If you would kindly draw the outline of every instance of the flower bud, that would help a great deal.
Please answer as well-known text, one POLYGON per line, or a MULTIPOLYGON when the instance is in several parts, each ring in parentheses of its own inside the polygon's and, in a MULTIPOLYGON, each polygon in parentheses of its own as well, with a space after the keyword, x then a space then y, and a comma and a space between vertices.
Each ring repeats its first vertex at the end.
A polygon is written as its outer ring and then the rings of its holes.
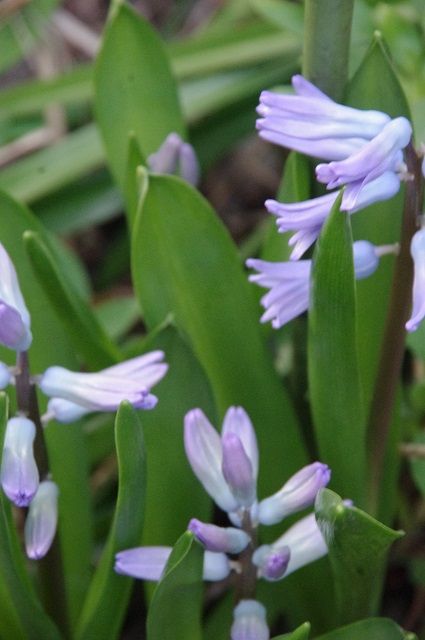
MULTIPOLYGON (((162 546, 148 547, 140 547, 124 550, 116 554, 115 559, 115 571, 120 574, 140 579, 151 581, 159 581, 161 578, 170 555, 172 551, 171 547, 162 546)), ((231 569, 229 560, 225 554, 205 551, 203 563, 203 579, 207 581, 218 581, 226 578, 229 574, 231 569)))
POLYGON ((290 557, 285 576, 287 576, 302 567, 326 555, 328 551, 326 543, 316 522, 315 514, 313 513, 308 516, 300 520, 286 531, 271 547, 275 552, 285 547, 289 547, 290 551, 290 557))
POLYGON ((56 531, 58 514, 57 504, 59 491, 57 485, 53 482, 48 480, 40 483, 38 490, 30 505, 28 515, 25 524, 24 534, 25 540, 26 552, 29 558, 37 560, 45 556, 50 548, 56 531))
POLYGON ((375 246, 369 242, 364 240, 360 240, 353 243, 353 255, 355 275, 356 279, 363 279, 368 277, 375 272, 379 264, 379 258, 376 252, 375 246))
POLYGON ((290 555, 290 550, 288 546, 283 546, 276 550, 270 545, 262 545, 253 553, 253 563, 259 568, 258 577, 261 577, 269 581, 277 581, 284 577, 289 563, 290 555))
POLYGON ((30 420, 22 416, 9 419, 6 429, 0 474, 1 484, 6 495, 16 505, 22 507, 28 506, 36 493, 39 485, 39 474, 34 457, 33 447, 36 431, 34 423, 30 420))
POLYGON ((184 424, 184 443, 186 454, 193 471, 205 489, 219 507, 228 512, 236 511, 239 505, 226 482, 221 469, 222 459, 222 448, 220 436, 200 409, 194 409, 186 414, 184 424))
POLYGON ((210 524, 206 524, 196 519, 192 519, 189 524, 188 529, 194 534, 197 539, 208 551, 237 554, 247 547, 251 539, 246 532, 236 528, 230 527, 225 528, 210 524))
POLYGON ((13 264, 3 245, 0 244, 0 343, 8 347, 17 351, 24 351, 28 349, 32 341, 32 335, 30 329, 30 316, 21 292, 16 272, 13 264))
POLYGON ((413 300, 411 316, 405 326, 407 331, 412 332, 416 330, 425 316, 425 227, 414 233, 411 243, 411 254, 414 264, 413 300))
POLYGON ((254 600, 241 600, 235 608, 233 613, 234 617, 234 621, 231 630, 231 640, 269 640, 270 635, 266 620, 266 612, 264 607, 258 602, 254 600))
POLYGON ((303 468, 290 478, 277 493, 261 501, 258 508, 258 516, 259 520, 262 524, 271 525, 279 522, 284 518, 313 504, 318 491, 327 485, 330 479, 331 472, 328 466, 319 462, 316 462, 303 468))
POLYGON ((251 462, 246 453, 240 438, 235 433, 225 433, 222 438, 223 459, 222 460, 222 469, 224 477, 239 505, 243 507, 249 507, 255 502, 256 496, 256 483, 251 462))

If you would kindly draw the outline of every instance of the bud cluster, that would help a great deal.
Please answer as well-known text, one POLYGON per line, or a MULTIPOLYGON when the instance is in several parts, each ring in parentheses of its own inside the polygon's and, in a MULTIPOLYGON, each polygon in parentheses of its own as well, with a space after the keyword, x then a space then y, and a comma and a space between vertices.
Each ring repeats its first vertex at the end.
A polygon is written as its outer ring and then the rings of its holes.
MULTIPOLYGON (((255 578, 271 582, 280 580, 301 567, 325 555, 327 548, 313 513, 304 517, 284 532, 273 544, 257 546, 260 525, 273 525, 298 512, 312 506, 319 490, 327 485, 330 479, 330 470, 325 464, 315 462, 298 471, 274 494, 261 500, 257 496, 257 481, 259 466, 259 454, 255 430, 247 413, 240 407, 230 407, 224 418, 221 437, 200 409, 193 409, 184 418, 184 442, 186 454, 192 469, 206 491, 220 508, 226 512, 232 526, 224 527, 206 523, 194 518, 189 523, 188 528, 204 548, 203 578, 207 581, 223 580, 232 573, 245 578, 244 572, 254 576, 251 598, 242 598, 234 611, 234 621, 231 632, 232 640, 269 639, 265 608, 255 600, 255 578)), ((171 547, 139 547, 119 552, 116 557, 115 570, 119 573, 146 580, 160 580, 171 551, 171 547)))

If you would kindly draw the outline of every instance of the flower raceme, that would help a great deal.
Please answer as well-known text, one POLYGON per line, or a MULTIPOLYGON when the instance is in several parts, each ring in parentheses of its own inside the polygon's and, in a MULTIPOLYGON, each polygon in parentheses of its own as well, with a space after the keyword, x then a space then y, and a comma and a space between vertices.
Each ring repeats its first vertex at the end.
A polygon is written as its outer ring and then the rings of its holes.
MULTIPOLYGON (((296 95, 277 94, 266 91, 261 94, 258 110, 260 117, 256 124, 261 138, 311 156, 328 160, 316 166, 316 178, 330 189, 346 185, 340 210, 353 213, 378 201, 386 200, 394 196, 400 188, 400 179, 406 178, 406 167, 403 160, 403 150, 408 144, 412 135, 412 127, 405 117, 393 118, 382 112, 355 109, 336 103, 300 75, 292 77, 292 84, 296 95)), ((266 202, 267 209, 277 217, 279 232, 296 231, 289 244, 296 245, 290 259, 298 259, 316 239, 338 194, 331 194, 291 205, 270 200, 266 202)))
MULTIPOLYGON (((273 263, 255 259, 249 259, 246 263, 249 268, 255 269, 259 273, 249 276, 250 281, 269 289, 268 293, 262 297, 261 304, 266 309, 261 319, 263 323, 271 320, 273 328, 279 328, 308 309, 310 294, 310 280, 312 265, 312 260, 293 261, 273 263)), ((353 245, 353 253, 355 276, 357 280, 368 277, 377 269, 379 262, 379 257, 385 253, 394 252, 394 246, 377 247, 366 241, 355 241, 353 245)))
POLYGON ((48 409, 43 419, 44 423, 51 418, 64 423, 72 422, 93 411, 115 411, 123 400, 128 400, 136 409, 153 409, 158 401, 155 395, 149 393, 150 389, 162 379, 168 370, 168 366, 163 360, 165 354, 161 351, 154 351, 113 366, 97 373, 84 373, 72 372, 61 367, 50 367, 41 376, 38 383, 42 391, 51 398, 48 404, 48 409))
POLYGON ((28 349, 32 341, 32 336, 30 328, 30 316, 22 295, 14 266, 10 258, 2 244, 0 244, 0 343, 7 347, 16 351, 24 351, 28 349))
MULTIPOLYGON (((280 580, 291 572, 323 556, 328 551, 313 514, 302 519, 285 532, 273 545, 264 545, 255 550, 254 532, 260 524, 274 524, 312 505, 319 490, 326 486, 330 479, 330 471, 326 465, 316 462, 305 467, 295 474, 272 496, 258 501, 256 487, 258 472, 258 449, 255 431, 247 413, 240 407, 230 407, 225 416, 221 437, 200 409, 194 409, 186 415, 184 426, 184 445, 189 462, 197 478, 219 507, 226 511, 233 526, 225 527, 204 523, 194 518, 190 521, 188 528, 205 549, 203 575, 205 580, 221 580, 234 571, 239 574, 243 567, 237 560, 238 554, 248 552, 256 578, 272 581, 280 580)), ((147 580, 160 580, 171 551, 170 547, 139 547, 117 553, 115 570, 119 573, 147 580)), ((254 600, 241 600, 234 610, 234 621, 231 632, 231 640, 256 640, 269 638, 264 606, 254 600)))

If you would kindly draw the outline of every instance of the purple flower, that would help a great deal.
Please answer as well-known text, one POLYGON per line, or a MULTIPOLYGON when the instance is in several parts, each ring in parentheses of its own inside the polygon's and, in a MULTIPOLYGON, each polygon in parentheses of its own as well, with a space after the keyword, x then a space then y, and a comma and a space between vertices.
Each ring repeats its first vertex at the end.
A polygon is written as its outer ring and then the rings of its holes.
POLYGON ((277 94, 266 91, 262 92, 258 112, 261 117, 257 122, 260 136, 266 140, 308 155, 329 160, 343 160, 363 147, 365 143, 378 135, 391 118, 387 114, 377 111, 364 111, 337 104, 301 76, 294 76, 292 82, 296 95, 277 94))
POLYGON ((425 316, 425 227, 416 232, 413 237, 411 243, 411 253, 414 263, 413 301, 413 306, 410 318, 405 325, 407 331, 412 332, 416 330, 425 316))
POLYGON ((290 556, 290 548, 283 546, 275 550, 269 545, 263 545, 256 550, 253 555, 253 562, 258 568, 258 577, 263 578, 268 581, 276 581, 280 580, 285 576, 289 562, 290 556))
POLYGON ((272 551, 278 551, 288 547, 290 551, 290 556, 285 575, 286 577, 298 569, 326 555, 328 551, 327 546, 318 526, 315 518, 315 514, 313 513, 298 521, 270 546, 272 551))
MULTIPOLYGON (((161 578, 172 549, 171 547, 159 547, 139 547, 122 551, 116 554, 114 568, 117 573, 140 579, 152 581, 159 581, 161 578)), ((203 579, 207 581, 218 581, 227 577, 230 572, 230 565, 227 556, 223 553, 214 553, 206 550, 204 554, 203 573, 203 579)))
POLYGON ((58 514, 57 507, 57 503, 59 491, 57 485, 53 482, 48 480, 40 483, 38 490, 30 505, 25 525, 24 533, 26 552, 29 558, 37 560, 45 556, 51 545, 56 531, 58 514))
POLYGON ((254 431, 248 416, 242 408, 232 408, 227 411, 223 424, 222 439, 200 409, 194 409, 185 416, 184 439, 186 454, 194 472, 206 490, 213 499, 223 510, 231 513, 237 511, 242 507, 251 506, 255 500, 255 490, 256 476, 258 472, 258 450, 254 431))
POLYGON ((254 600, 241 600, 235 608, 233 613, 234 617, 234 621, 231 630, 231 640, 269 640, 270 636, 266 620, 266 610, 260 603, 254 600))
POLYGON ((27 507, 31 502, 39 486, 39 472, 34 458, 33 445, 37 429, 32 421, 23 416, 19 416, 10 419, 7 424, 2 459, 0 477, 2 488, 9 499, 19 507, 27 507))
POLYGON ((151 171, 157 173, 181 175, 180 176, 185 180, 191 184, 196 185, 199 179, 199 166, 194 149, 190 144, 184 142, 182 138, 174 132, 169 134, 160 147, 156 152, 148 157, 148 164, 151 171))
MULTIPOLYGON (((339 193, 334 192, 312 199, 297 203, 284 204, 270 199, 264 203, 269 212, 276 216, 276 221, 279 232, 296 231, 288 243, 295 246, 291 255, 292 260, 298 260, 317 238, 326 219, 339 193)), ((400 179, 394 172, 388 171, 372 181, 365 184, 358 194, 357 198, 353 203, 352 190, 348 187, 344 192, 341 206, 341 210, 354 213, 378 201, 385 200, 392 197, 399 191, 400 179)))
MULTIPOLYGON (((249 280, 271 290, 261 298, 261 304, 266 310, 261 319, 263 323, 271 320, 273 328, 279 328, 308 309, 309 305, 310 289, 311 260, 280 262, 273 263, 255 259, 249 259, 246 263, 248 267, 258 270, 258 274, 249 276, 249 280)), ((359 279, 367 277, 375 271, 379 263, 379 248, 366 241, 355 241, 353 245, 353 253, 355 273, 355 277, 359 279)))
POLYGON ((192 519, 189 524, 188 529, 194 534, 196 538, 208 551, 234 554, 238 554, 247 547, 251 540, 250 536, 243 530, 232 527, 226 528, 204 523, 196 519, 192 519))
POLYGON ((276 524, 286 517, 313 504, 318 491, 329 483, 331 474, 330 470, 328 466, 319 462, 314 462, 300 470, 289 479, 278 492, 260 502, 258 506, 258 518, 261 523, 268 525, 276 524))
POLYGON ((402 150, 407 146, 411 138, 412 130, 410 123, 405 117, 399 117, 387 123, 380 132, 369 142, 365 144, 357 151, 340 161, 333 161, 327 164, 319 164, 316 168, 316 176, 319 181, 327 184, 328 189, 351 183, 351 189, 346 200, 355 202, 356 198, 364 186, 388 171, 402 171, 404 167, 402 150))
POLYGON ((95 411, 115 411, 123 400, 129 401, 135 407, 141 409, 153 409, 157 402, 157 398, 149 392, 150 388, 164 377, 169 365, 161 361, 165 354, 161 351, 155 351, 110 367, 98 373, 82 373, 72 372, 61 367, 49 367, 41 377, 38 384, 45 394, 52 397, 48 404, 47 414, 43 418, 44 422, 53 418, 61 422, 67 423, 76 420, 86 414, 95 411))
POLYGON ((16 272, 12 262, 4 247, 0 243, 0 343, 9 348, 19 351, 24 351, 28 349, 32 341, 32 336, 30 328, 30 316, 24 301, 19 285, 16 272))

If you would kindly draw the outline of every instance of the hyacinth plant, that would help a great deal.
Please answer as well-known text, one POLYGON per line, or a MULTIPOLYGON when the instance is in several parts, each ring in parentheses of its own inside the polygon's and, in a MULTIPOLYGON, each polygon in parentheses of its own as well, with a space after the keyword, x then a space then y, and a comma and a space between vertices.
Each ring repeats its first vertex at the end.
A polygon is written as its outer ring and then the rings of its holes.
MULTIPOLYGON (((56 64, 58 35, 90 58, 79 67, 48 80, 27 81, 0 94, 5 143, 0 152, 0 287, 0 639, 15 639, 280 640, 412 640, 423 635, 423 496, 424 488, 425 234, 423 199, 425 131, 421 114, 424 56, 422 3, 324 0, 228 3, 207 19, 196 3, 169 43, 138 11, 120 0, 112 2, 101 38, 66 13, 36 0, 37 20, 26 5, 3 9, 8 20, 0 35, 5 67, 25 51, 39 64, 40 53, 30 48, 48 19, 57 31, 47 57, 56 64), (237 156, 244 186, 231 183, 232 198, 263 180, 262 225, 245 224, 237 245, 205 196, 228 172, 214 179, 214 171, 246 135, 254 147, 241 149, 253 163, 249 175, 237 156), (276 193, 268 176, 284 157, 283 179, 276 193), (62 139, 48 137, 60 114, 62 139), (25 25, 29 33, 18 49, 13 44, 25 25), (105 261, 95 267, 90 253, 99 252, 105 261)), ((176 12, 162 28, 173 35, 181 17, 176 12)))

